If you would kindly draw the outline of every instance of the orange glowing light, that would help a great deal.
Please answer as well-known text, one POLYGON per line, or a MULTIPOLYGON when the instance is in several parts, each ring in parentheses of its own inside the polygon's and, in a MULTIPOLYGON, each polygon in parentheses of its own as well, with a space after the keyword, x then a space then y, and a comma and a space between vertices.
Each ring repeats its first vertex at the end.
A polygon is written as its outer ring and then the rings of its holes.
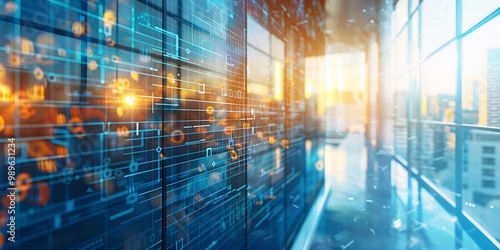
POLYGON ((131 77, 134 81, 137 81, 139 76, 139 75, 136 71, 132 70, 130 73, 131 77))
POLYGON ((281 141, 281 146, 286 149, 288 149, 290 144, 289 140, 285 139, 281 141))
POLYGON ((4 129, 5 125, 5 122, 2 116, 0 114, 0 132, 4 129))
POLYGON ((256 137, 259 139, 263 137, 263 132, 259 131, 256 133, 256 137))
POLYGON ((283 85, 282 68, 281 62, 275 59, 274 64, 274 100, 279 101, 281 101, 283 98, 283 85))
POLYGON ((20 190, 19 201, 23 201, 27 196, 28 195, 28 191, 31 187, 32 185, 32 181, 31 176, 27 173, 22 173, 17 177, 16 182, 17 188, 20 190))
POLYGON ((237 161, 238 160, 238 156, 236 150, 231 150, 231 158, 233 161, 237 161))
POLYGON ((97 62, 94 60, 92 60, 88 62, 88 69, 92 71, 96 70, 98 66, 97 62))
POLYGON ((8 61, 10 65, 14 67, 18 67, 22 64, 23 60, 22 59, 19 55, 15 53, 11 53, 8 58, 8 61))
POLYGON ((20 48, 21 54, 32 55, 34 52, 34 46, 32 41, 28 39, 24 38, 21 37, 19 41, 20 43, 20 48))
POLYGON ((304 96, 306 99, 310 99, 310 98, 312 94, 312 84, 308 81, 306 79, 306 83, 304 87, 304 96))
POLYGON ((118 107, 116 113, 117 111, 117 115, 120 117, 122 117, 124 113, 123 110, 123 108, 122 107, 118 107))
POLYGON ((123 127, 119 127, 118 126, 117 131, 118 136, 123 137, 128 137, 129 135, 129 131, 127 127, 125 126, 121 126, 123 127))
POLYGON ((3 83, 3 81, 5 77, 6 72, 5 70, 5 66, 4 68, 3 64, 0 63, 0 83, 3 83))
POLYGON ((103 15, 103 21, 104 25, 112 26, 115 25, 117 19, 115 13, 109 10, 106 10, 103 15))
POLYGON ((270 138, 269 136, 268 142, 271 146, 272 145, 276 143, 277 141, 276 140, 272 135, 270 138))
POLYGON ((72 32, 75 37, 79 37, 83 35, 84 34, 86 29, 83 23, 79 22, 74 22, 72 25, 72 32))
POLYGON ((214 108, 212 106, 208 106, 206 109, 206 113, 210 115, 212 115, 214 112, 214 108))
POLYGON ((111 47, 114 47, 116 43, 115 42, 111 37, 107 37, 106 40, 107 44, 111 47))
MULTIPOLYGON (((15 12, 17 10, 17 6, 15 2, 13 1, 8 1, 7 3, 6 1, 5 8, 5 12, 8 14, 15 12)), ((0 246, 2 245, 1 243, 0 246)))
POLYGON ((53 160, 41 160, 37 162, 37 167, 40 172, 49 173, 55 173, 57 170, 56 162, 53 160))
POLYGON ((57 124, 61 125, 66 123, 66 118, 64 114, 58 114, 56 118, 56 120, 57 124))
POLYGON ((134 104, 135 100, 136 99, 132 96, 126 96, 124 100, 126 104, 129 104, 127 105, 132 106, 134 104))
POLYGON ((171 142, 178 144, 182 143, 184 140, 184 133, 182 131, 178 130, 174 130, 172 133, 171 138, 170 137, 171 142))
POLYGON ((67 126, 70 131, 75 134, 79 133, 83 131, 83 125, 82 127, 83 121, 78 117, 74 117, 70 119, 67 126))

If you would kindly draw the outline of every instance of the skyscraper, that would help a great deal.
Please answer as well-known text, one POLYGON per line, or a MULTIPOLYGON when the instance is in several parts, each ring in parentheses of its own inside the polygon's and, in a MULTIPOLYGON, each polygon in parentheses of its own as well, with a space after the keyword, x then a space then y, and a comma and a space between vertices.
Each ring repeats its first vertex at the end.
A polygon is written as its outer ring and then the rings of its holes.
POLYGON ((489 126, 500 127, 500 101, 498 97, 500 96, 500 49, 489 49, 487 59, 488 64, 487 73, 487 110, 487 125, 489 126))

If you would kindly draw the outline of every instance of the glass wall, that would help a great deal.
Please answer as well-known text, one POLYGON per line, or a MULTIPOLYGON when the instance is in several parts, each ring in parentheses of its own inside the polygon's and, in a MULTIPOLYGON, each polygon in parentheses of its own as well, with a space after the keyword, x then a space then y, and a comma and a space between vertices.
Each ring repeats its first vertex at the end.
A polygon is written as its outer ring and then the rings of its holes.
MULTIPOLYGON (((445 0, 441 1, 424 0, 418 4, 411 3, 407 10, 407 15, 396 7, 395 16, 408 16, 407 23, 398 19, 395 25, 405 23, 393 36, 395 71, 393 82, 396 90, 394 97, 398 106, 403 105, 408 112, 398 112, 396 119, 395 138, 396 152, 408 160, 410 168, 416 172, 420 182, 417 188, 426 187, 450 210, 455 211, 458 221, 453 232, 459 240, 456 246, 462 246, 462 239, 473 239, 480 247, 499 246, 500 226, 492 222, 500 212, 500 158, 500 106, 497 100, 500 95, 500 85, 497 71, 500 72, 500 44, 497 40, 500 36, 500 2, 496 1, 445 0), (407 42, 407 50, 399 49, 407 42)), ((397 6, 408 6, 400 3, 405 1, 399 0, 397 6)))
POLYGON ((313 42, 320 39, 319 25, 324 13, 318 1, 251 1, 247 7, 246 1, 204 0, 199 1, 131 0, 71 1, 66 0, 32 1, 24 0, 0 1, 0 128, 1 168, 0 248, 25 249, 259 249, 280 249, 291 245, 296 231, 323 181, 322 157, 313 155, 318 145, 305 136, 304 57, 318 46, 313 42), (15 187, 17 199, 13 208, 7 187, 15 187), (298 24, 309 15, 316 17, 306 27, 298 24), (306 140, 313 162, 305 162, 306 140), (15 238, 9 225, 11 216, 15 216, 15 238))

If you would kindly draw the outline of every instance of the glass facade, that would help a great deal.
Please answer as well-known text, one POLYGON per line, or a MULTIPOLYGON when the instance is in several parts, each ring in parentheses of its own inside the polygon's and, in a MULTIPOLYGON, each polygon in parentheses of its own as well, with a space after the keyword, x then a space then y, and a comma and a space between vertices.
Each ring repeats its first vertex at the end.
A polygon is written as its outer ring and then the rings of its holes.
POLYGON ((323 182, 323 157, 317 144, 322 131, 313 124, 305 129, 308 105, 315 106, 314 100, 305 100, 305 55, 323 52, 321 27, 324 13, 321 1, 302 1, 151 0, 33 1, 24 0, 0 1, 0 147, 3 153, 12 150, 12 155, 1 154, 0 248, 23 249, 279 249, 289 247, 323 182), (7 188, 16 186, 18 198, 14 209, 7 188), (15 237, 9 223, 15 212, 15 237))
POLYGON ((395 118, 395 144, 396 152, 408 161, 409 169, 417 173, 420 184, 408 186, 418 189, 423 186, 432 191, 433 195, 459 218, 452 233, 459 239, 456 248, 470 240, 468 234, 482 247, 497 246, 500 238, 500 229, 495 221, 500 211, 500 189, 499 180, 500 162, 498 156, 500 148, 500 104, 497 100, 500 95, 500 47, 498 42, 500 26, 500 2, 496 1, 442 0, 438 1, 428 0, 421 1, 417 6, 412 2, 409 6, 401 0, 396 4, 395 15, 409 18, 405 21, 397 20, 393 28, 393 37, 394 55, 393 80, 395 87, 394 99, 399 111, 395 118), (405 12, 398 7, 406 8, 405 12), (399 23, 406 23, 400 27, 399 23))

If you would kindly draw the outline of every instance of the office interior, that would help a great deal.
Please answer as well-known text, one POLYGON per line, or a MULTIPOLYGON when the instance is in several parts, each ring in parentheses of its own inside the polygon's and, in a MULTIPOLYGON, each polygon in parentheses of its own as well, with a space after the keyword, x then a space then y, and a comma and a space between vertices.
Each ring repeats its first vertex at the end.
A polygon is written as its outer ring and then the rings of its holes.
POLYGON ((0 160, 2 164, 0 186, 0 249, 315 249, 500 249, 500 38, 500 1, 493 0, 71 0, 0 0, 0 160))

